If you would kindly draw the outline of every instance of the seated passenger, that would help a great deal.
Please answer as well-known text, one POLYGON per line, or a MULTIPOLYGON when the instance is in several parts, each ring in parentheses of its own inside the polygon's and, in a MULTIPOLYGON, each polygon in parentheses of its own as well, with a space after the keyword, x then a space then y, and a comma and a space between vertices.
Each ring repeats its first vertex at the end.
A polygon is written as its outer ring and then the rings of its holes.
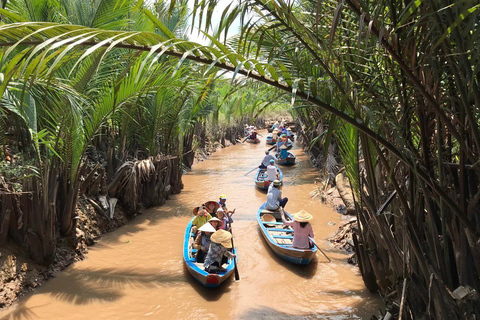
POLYGON ((204 263, 205 257, 208 252, 209 247, 211 242, 210 237, 211 239, 211 235, 217 230, 208 222, 203 225, 203 226, 199 228, 197 237, 193 246, 197 251, 196 258, 196 262, 200 263, 204 263))
POLYGON ((288 201, 288 198, 282 198, 281 187, 281 183, 279 180, 275 180, 268 188, 267 199, 265 208, 268 210, 275 211, 279 209, 281 206, 283 209, 288 201))
POLYGON ((193 219, 192 224, 192 232, 196 235, 198 228, 199 228, 205 224, 206 222, 212 218, 210 214, 207 211, 204 204, 201 205, 203 206, 200 206, 194 209, 194 214, 197 216, 193 219))
POLYGON ((278 129, 274 129, 272 132, 272 140, 276 141, 278 138, 278 129))
POLYGON ((222 266, 222 259, 224 256, 228 258, 234 258, 236 255, 228 251, 232 246, 231 240, 232 236, 230 232, 221 229, 212 234, 210 247, 206 256, 204 266, 206 271, 210 273, 218 273, 226 270, 222 266))
POLYGON ((225 231, 230 231, 231 229, 231 225, 233 222, 232 216, 235 211, 235 210, 230 214, 226 214, 224 210, 221 208, 217 210, 217 215, 219 220, 220 219, 223 223, 222 225, 221 223, 220 229, 227 230, 225 231))
POLYGON ((286 144, 285 144, 280 147, 279 158, 282 159, 286 159, 288 156, 288 148, 286 144))
MULTIPOLYGON (((219 230, 222 225, 222 220, 221 220, 218 218, 214 217, 209 220, 208 219, 208 224, 209 223, 214 227, 215 231, 218 230, 219 230)), ((218 215, 218 210, 222 210, 221 209, 218 209, 217 212, 218 215)))
POLYGON ((284 224, 288 226, 292 226, 294 231, 293 240, 293 247, 301 249, 308 249, 313 247, 313 245, 308 237, 314 238, 314 235, 312 227, 309 221, 313 219, 313 216, 306 211, 302 210, 293 215, 293 221, 286 221, 284 211, 281 207, 280 209, 281 217, 284 224))
POLYGON ((268 161, 270 163, 267 167, 266 174, 267 172, 267 180, 271 182, 272 182, 278 178, 278 169, 275 165, 275 161, 276 160, 272 159, 268 161))

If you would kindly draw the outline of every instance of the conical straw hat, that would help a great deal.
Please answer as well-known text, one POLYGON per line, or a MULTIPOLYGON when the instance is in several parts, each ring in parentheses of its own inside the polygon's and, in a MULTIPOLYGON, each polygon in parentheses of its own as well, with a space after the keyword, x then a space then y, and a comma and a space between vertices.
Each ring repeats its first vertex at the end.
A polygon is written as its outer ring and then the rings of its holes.
POLYGON ((214 227, 209 223, 208 222, 206 223, 201 227, 197 230, 204 232, 210 232, 214 233, 216 231, 214 227))
POLYGON ((301 222, 307 222, 313 219, 313 217, 311 214, 304 210, 302 210, 294 214, 293 219, 294 217, 294 221, 301 222))
POLYGON ((231 233, 222 229, 218 230, 210 237, 211 241, 215 243, 220 244, 226 248, 228 248, 226 249, 232 248, 231 241, 232 236, 231 233))

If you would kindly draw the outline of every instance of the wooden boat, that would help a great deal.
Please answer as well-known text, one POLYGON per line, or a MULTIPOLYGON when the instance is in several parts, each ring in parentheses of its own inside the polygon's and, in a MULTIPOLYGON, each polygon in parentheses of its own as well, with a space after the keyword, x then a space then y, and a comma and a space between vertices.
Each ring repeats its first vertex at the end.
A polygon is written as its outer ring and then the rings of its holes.
MULTIPOLYGON (((271 249, 281 258, 289 262, 296 264, 305 265, 309 263, 313 260, 318 249, 315 244, 312 249, 300 249, 292 247, 293 239, 293 229, 290 227, 283 224, 280 213, 279 211, 271 211, 265 209, 265 202, 259 209, 257 213, 257 220, 263 236, 271 249), (269 214, 275 218, 276 222, 263 221, 262 217, 266 214, 269 214)), ((285 211, 286 216, 293 220, 292 216, 285 211)))
MULTIPOLYGON (((212 288, 217 287, 227 279, 234 273, 234 263, 233 259, 228 259, 228 263, 221 266, 226 269, 226 270, 217 274, 209 273, 204 270, 204 263, 197 263, 195 258, 196 250, 192 247, 194 240, 193 235, 191 232, 192 223, 193 219, 187 225, 184 237, 183 252, 184 261, 187 269, 192 276, 199 282, 206 287, 212 288)), ((236 254, 236 249, 234 249, 233 253, 236 254)))
POLYGON ((258 138, 254 139, 250 139, 248 138, 247 137, 246 142, 256 144, 260 143, 260 140, 258 138))
MULTIPOLYGON (((268 188, 271 182, 268 179, 267 181, 266 169, 261 169, 259 168, 255 176, 255 183, 256 187, 262 190, 268 190, 268 188)), ((282 181, 283 179, 283 174, 281 170, 279 168, 279 180, 282 181)))
POLYGON ((266 140, 266 144, 273 145, 277 142, 277 140, 272 138, 272 136, 270 133, 268 136, 267 134, 266 140))
POLYGON ((278 159, 277 162, 279 165, 283 165, 287 166, 290 165, 294 165, 296 160, 296 156, 293 153, 289 152, 287 158, 283 159, 278 159))

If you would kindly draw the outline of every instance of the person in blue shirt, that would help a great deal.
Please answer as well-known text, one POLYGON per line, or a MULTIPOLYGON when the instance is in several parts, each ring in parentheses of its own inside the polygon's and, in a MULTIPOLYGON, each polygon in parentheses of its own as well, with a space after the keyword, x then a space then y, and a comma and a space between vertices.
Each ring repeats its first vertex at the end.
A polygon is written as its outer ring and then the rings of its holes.
POLYGON ((224 210, 225 214, 232 214, 235 212, 235 208, 233 211, 229 211, 226 206, 226 202, 227 198, 225 194, 221 194, 219 198, 220 201, 218 203, 223 210, 224 210))
POLYGON ((287 158, 288 154, 287 148, 288 146, 288 140, 285 134, 282 134, 281 139, 281 140, 276 143, 277 155, 277 159, 283 159, 287 158))

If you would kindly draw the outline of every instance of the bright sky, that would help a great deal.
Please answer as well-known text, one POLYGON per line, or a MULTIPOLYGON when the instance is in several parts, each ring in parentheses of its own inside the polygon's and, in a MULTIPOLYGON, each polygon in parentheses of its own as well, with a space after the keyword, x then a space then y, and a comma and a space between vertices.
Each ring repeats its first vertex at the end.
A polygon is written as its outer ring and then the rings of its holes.
MULTIPOLYGON (((224 10, 229 4, 233 2, 231 8, 239 2, 236 0, 219 0, 217 5, 212 16, 212 25, 216 26, 219 24, 222 14, 224 10)), ((209 40, 204 38, 203 34, 198 34, 198 28, 194 28, 194 30, 188 36, 191 41, 197 42, 203 44, 208 44, 209 40)), ((228 38, 235 34, 239 33, 240 22, 237 18, 232 24, 228 32, 228 38)), ((189 0, 188 5, 191 13, 194 6, 195 0, 189 0)), ((198 27, 198 22, 199 20, 197 16, 195 23, 197 25, 194 27, 198 27)), ((189 30, 190 33, 190 27, 189 30)))

